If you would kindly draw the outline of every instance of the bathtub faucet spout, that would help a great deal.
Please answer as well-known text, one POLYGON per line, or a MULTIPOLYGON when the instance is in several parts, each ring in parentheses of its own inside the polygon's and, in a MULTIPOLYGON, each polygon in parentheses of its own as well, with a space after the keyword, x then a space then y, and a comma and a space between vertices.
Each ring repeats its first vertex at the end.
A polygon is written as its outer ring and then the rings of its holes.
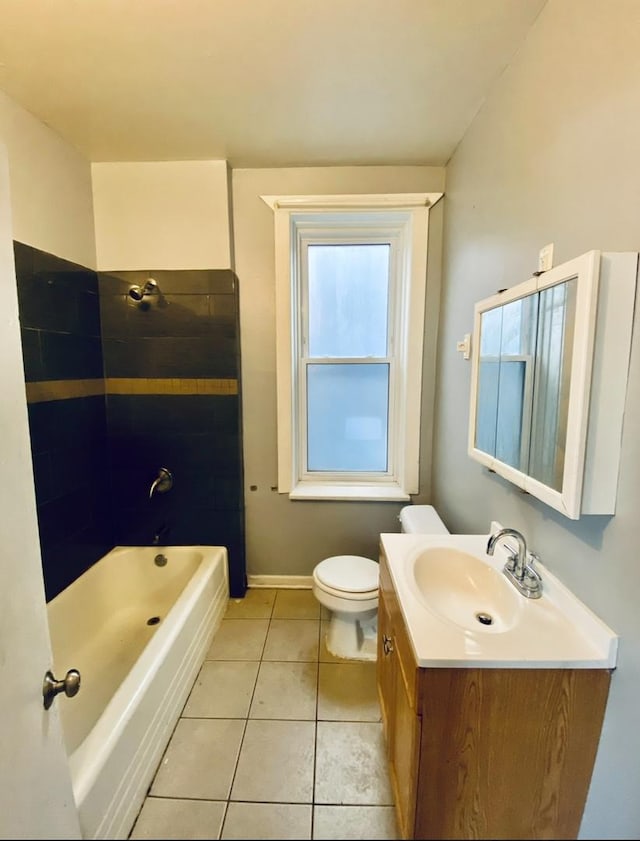
POLYGON ((162 524, 164 525, 159 526, 154 536, 151 544, 155 546, 159 545, 162 539, 167 537, 170 531, 169 526, 162 524))

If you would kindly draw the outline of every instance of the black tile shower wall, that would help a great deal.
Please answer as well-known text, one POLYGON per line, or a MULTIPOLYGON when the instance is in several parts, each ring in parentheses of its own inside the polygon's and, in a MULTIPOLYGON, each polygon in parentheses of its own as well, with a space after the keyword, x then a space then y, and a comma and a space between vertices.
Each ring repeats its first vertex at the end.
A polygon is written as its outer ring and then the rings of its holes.
POLYGON ((74 383, 103 379, 98 280, 97 273, 16 241, 14 249, 25 380, 28 385, 55 381, 60 399, 29 400, 28 409, 38 520, 46 598, 50 600, 114 546, 108 470, 105 400, 103 394, 78 396, 74 383))
POLYGON ((161 545, 225 545, 229 554, 230 591, 233 596, 243 596, 246 588, 243 503, 238 298, 238 280, 231 270, 160 271, 99 273, 100 298, 113 500, 116 544, 149 545, 162 528, 161 545), (150 487, 162 466, 170 470, 174 479, 172 490, 149 497, 150 487), (143 287, 151 276, 160 290, 138 302, 127 294, 132 286, 143 287))

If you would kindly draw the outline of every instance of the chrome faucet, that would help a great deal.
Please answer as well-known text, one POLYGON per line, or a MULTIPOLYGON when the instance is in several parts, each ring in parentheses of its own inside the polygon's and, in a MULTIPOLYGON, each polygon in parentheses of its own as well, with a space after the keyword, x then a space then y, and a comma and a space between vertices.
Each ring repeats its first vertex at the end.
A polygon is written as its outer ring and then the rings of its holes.
POLYGON ((173 485, 173 477, 170 471, 166 468, 163 467, 159 469, 158 475, 151 485, 149 496, 150 500, 156 492, 163 493, 171 489, 173 485))
POLYGON ((489 537, 486 551, 488 555, 493 555, 495 547, 499 540, 505 537, 514 538, 517 544, 517 551, 511 545, 505 544, 510 553, 503 569, 505 575, 526 598, 539 598, 542 594, 542 579, 533 565, 538 558, 535 554, 527 550, 526 541, 523 535, 517 530, 510 528, 502 528, 489 537))

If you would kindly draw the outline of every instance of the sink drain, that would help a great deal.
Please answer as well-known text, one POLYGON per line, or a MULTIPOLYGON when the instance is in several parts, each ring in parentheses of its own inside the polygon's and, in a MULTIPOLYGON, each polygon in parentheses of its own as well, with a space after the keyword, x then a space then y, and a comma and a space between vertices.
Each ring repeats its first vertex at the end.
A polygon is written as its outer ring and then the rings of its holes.
POLYGON ((147 625, 152 626, 160 623, 161 619, 159 616, 153 616, 148 619, 146 623, 147 625))
POLYGON ((479 612, 475 614, 475 616, 479 623, 485 626, 489 626, 493 624, 493 617, 489 614, 485 612, 479 612))

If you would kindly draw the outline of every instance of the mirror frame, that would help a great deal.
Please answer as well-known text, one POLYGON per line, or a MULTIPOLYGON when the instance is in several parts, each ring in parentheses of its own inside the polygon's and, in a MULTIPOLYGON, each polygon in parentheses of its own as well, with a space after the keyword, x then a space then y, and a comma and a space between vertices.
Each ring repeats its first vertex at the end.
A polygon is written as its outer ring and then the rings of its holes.
POLYGON ((468 443, 468 455, 494 472, 572 519, 580 519, 584 473, 597 310, 600 261, 600 251, 593 250, 506 290, 476 303, 474 310, 473 344, 468 443), (576 278, 577 282, 575 321, 571 363, 564 465, 561 490, 556 490, 485 452, 475 447, 475 430, 478 405, 478 386, 480 355, 480 334, 482 313, 564 282, 576 278))

